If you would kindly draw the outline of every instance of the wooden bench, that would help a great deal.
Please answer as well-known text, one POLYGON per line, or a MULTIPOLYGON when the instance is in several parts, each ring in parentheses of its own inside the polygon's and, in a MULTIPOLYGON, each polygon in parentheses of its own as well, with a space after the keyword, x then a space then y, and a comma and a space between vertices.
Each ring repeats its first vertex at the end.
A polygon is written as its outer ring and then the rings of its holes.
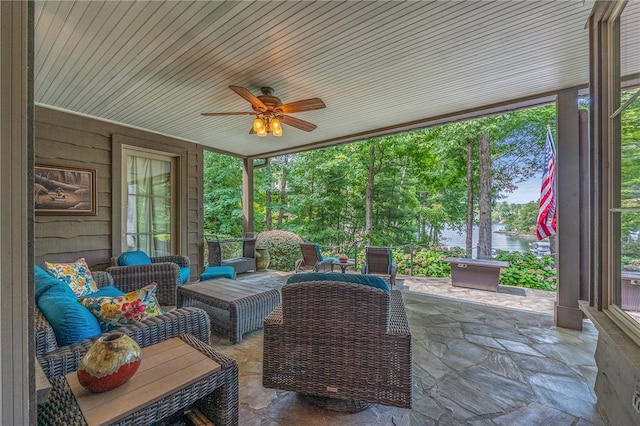
POLYGON ((505 268, 511 266, 508 262, 485 259, 453 258, 446 258, 441 261, 451 264, 451 280, 453 286, 498 292, 500 269, 505 268))

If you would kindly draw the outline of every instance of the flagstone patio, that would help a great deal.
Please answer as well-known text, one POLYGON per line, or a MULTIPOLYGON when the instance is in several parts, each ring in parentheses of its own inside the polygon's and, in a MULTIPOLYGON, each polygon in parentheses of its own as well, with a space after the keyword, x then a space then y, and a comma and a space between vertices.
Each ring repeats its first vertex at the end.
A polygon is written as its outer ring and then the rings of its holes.
MULTIPOLYGON (((414 387, 413 406, 411 410, 377 405, 359 413, 347 414, 322 410, 291 392, 262 388, 261 380, 263 331, 247 334, 241 343, 233 345, 224 337, 212 336, 212 345, 238 361, 240 372, 240 424, 245 425, 570 425, 607 425, 596 410, 593 388, 597 370, 593 359, 598 332, 588 320, 581 332, 554 327, 552 311, 555 294, 501 286, 498 293, 452 287, 448 279, 399 276, 397 287, 403 291, 413 339, 414 387)), ((289 273, 271 272, 240 275, 240 280, 271 288, 281 286, 289 273)))

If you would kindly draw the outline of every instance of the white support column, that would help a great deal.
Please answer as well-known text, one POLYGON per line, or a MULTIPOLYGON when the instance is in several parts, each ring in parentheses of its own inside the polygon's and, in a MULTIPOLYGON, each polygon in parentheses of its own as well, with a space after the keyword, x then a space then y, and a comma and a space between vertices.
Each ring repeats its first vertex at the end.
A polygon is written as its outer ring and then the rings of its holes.
POLYGON ((0 1, 0 102, 0 180, 0 234, 2 238, 0 251, 0 425, 20 425, 35 424, 36 418, 33 337, 33 307, 34 299, 32 257, 33 226, 32 143, 33 133, 32 54, 33 2, 13 1, 0 1))
POLYGON ((580 253, 581 230, 580 223, 576 218, 580 217, 580 195, 581 181, 587 177, 580 175, 580 156, 578 106, 578 94, 577 89, 568 89, 558 93, 556 106, 557 110, 557 156, 556 165, 557 187, 557 249, 556 266, 558 277, 557 301, 555 307, 555 322, 557 326, 578 330, 582 330, 583 315, 578 306, 578 302, 580 295, 581 262, 580 253))

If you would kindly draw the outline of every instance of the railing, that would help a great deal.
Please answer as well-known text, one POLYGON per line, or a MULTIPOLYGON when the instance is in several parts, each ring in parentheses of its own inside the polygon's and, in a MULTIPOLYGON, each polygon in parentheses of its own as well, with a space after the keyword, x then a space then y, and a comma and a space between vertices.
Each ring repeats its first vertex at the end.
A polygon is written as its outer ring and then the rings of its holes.
MULTIPOLYGON (((361 266, 359 263, 359 258, 364 259, 364 251, 367 244, 362 241, 354 241, 353 243, 334 246, 336 245, 320 245, 324 257, 336 257, 340 254, 344 253, 348 258, 353 260, 355 264, 354 269, 358 270, 361 266)), ((429 246, 412 243, 408 243, 408 244, 396 246, 390 245, 394 253, 403 252, 409 254, 409 275, 414 277, 414 256, 415 250, 427 249, 431 249, 429 246)))

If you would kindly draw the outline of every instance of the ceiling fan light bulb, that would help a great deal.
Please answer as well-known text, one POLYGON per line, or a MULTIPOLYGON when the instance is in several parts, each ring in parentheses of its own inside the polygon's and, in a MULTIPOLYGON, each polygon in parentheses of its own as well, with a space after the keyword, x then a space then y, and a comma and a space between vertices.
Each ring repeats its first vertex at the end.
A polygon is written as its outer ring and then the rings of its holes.
POLYGON ((279 119, 275 118, 274 117, 271 121, 270 126, 271 129, 274 133, 275 136, 275 132, 278 131, 282 134, 282 127, 279 119))
POLYGON ((262 131, 264 132, 264 136, 266 136, 266 127, 264 122, 260 117, 256 117, 256 118, 253 123, 253 128, 256 133, 260 134, 261 130, 262 131))
POLYGON ((278 129, 277 130, 272 128, 272 134, 277 137, 278 137, 282 136, 283 132, 281 127, 278 129))
POLYGON ((267 136, 267 132, 265 127, 262 127, 261 129, 256 132, 259 137, 263 137, 267 136))

